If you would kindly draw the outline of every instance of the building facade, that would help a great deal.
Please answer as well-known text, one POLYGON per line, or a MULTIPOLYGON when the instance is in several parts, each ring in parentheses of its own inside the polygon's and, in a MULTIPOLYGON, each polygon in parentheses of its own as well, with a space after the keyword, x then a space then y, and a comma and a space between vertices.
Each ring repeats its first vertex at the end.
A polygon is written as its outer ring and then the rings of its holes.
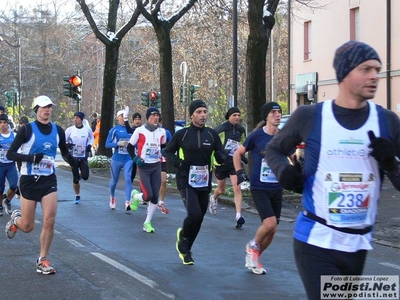
POLYGON ((395 13, 400 11, 400 0, 318 0, 309 2, 313 7, 301 5, 294 0, 291 0, 291 27, 290 41, 291 45, 290 90, 290 109, 292 113, 299 105, 312 104, 337 97, 338 86, 333 65, 333 59, 335 51, 342 44, 352 39, 364 42, 372 46, 379 54, 382 65, 382 69, 379 75, 380 79, 374 102, 397 113, 400 118, 400 42, 400 18, 396 17, 395 13))

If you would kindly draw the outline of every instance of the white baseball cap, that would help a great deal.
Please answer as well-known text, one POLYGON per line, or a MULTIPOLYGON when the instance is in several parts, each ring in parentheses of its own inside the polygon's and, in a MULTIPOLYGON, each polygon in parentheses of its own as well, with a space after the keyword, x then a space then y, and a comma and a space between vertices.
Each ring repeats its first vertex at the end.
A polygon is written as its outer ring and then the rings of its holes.
POLYGON ((119 115, 123 115, 124 111, 125 110, 119 110, 116 115, 117 118, 119 115))
POLYGON ((38 106, 41 107, 45 107, 51 104, 51 105, 55 105, 54 104, 50 98, 46 96, 42 95, 37 97, 36 97, 34 101, 34 108, 38 106))

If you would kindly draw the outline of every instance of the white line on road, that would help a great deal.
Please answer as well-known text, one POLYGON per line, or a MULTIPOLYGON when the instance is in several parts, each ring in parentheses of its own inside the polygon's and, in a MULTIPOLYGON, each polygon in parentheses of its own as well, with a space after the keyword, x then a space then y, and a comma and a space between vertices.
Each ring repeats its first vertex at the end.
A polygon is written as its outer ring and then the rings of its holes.
POLYGON ((91 254, 95 256, 101 260, 107 263, 134 278, 137 280, 153 289, 159 293, 171 299, 175 299, 175 296, 164 292, 160 290, 157 288, 158 284, 150 279, 121 264, 114 260, 109 258, 106 256, 100 253, 95 252, 91 252, 91 254))
POLYGON ((383 262, 384 263, 379 263, 382 265, 386 266, 400 270, 400 266, 395 264, 383 262))
POLYGON ((66 239, 66 241, 73 245, 77 247, 83 248, 85 246, 75 240, 71 239, 66 239))

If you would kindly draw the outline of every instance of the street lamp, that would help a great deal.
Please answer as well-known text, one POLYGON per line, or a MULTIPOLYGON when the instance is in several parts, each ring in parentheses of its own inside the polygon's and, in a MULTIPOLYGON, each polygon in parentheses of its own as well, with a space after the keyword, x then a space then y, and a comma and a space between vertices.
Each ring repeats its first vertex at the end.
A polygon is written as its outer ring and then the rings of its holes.
MULTIPOLYGON (((5 40, 0 36, 0 42, 4 42, 3 41, 9 46, 14 48, 18 48, 18 109, 19 117, 21 114, 21 77, 22 79, 21 72, 21 46, 20 39, 19 37, 16 45, 14 45, 5 40)), ((14 112, 14 116, 15 118, 15 114, 14 112)))

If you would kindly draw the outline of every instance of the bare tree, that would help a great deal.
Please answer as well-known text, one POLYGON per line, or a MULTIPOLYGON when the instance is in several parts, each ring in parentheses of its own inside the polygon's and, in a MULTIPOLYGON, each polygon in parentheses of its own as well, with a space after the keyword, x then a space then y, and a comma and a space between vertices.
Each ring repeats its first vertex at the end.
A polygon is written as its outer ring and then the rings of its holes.
POLYGON ((107 23, 105 30, 106 33, 103 33, 94 19, 90 10, 85 0, 75 0, 80 6, 94 34, 105 46, 105 61, 103 83, 103 90, 101 110, 101 121, 100 140, 98 152, 100 154, 111 156, 111 149, 105 149, 105 143, 109 130, 113 126, 114 116, 115 87, 117 77, 119 54, 119 50, 122 40, 129 30, 134 27, 140 14, 142 9, 142 1, 137 1, 137 5, 129 21, 122 26, 121 29, 117 30, 118 12, 120 4, 120 0, 109 0, 108 16, 107 23))
POLYGON ((247 79, 246 90, 246 100, 248 107, 248 124, 250 128, 255 128, 260 119, 259 110, 262 105, 266 102, 266 57, 271 31, 275 23, 274 15, 280 0, 268 0, 265 6, 265 0, 249 0, 248 18, 249 28, 250 31, 247 44, 246 65, 246 75, 247 79))
POLYGON ((189 0, 169 18, 165 18, 162 14, 161 8, 164 0, 146 0, 143 4, 141 0, 137 0, 137 5, 142 7, 142 14, 152 25, 155 31, 158 43, 159 57, 160 86, 162 97, 162 104, 163 126, 168 129, 171 133, 175 133, 174 124, 174 118, 175 114, 174 110, 173 93, 172 66, 172 56, 171 35, 171 31, 174 26, 189 10, 198 0, 189 0))

